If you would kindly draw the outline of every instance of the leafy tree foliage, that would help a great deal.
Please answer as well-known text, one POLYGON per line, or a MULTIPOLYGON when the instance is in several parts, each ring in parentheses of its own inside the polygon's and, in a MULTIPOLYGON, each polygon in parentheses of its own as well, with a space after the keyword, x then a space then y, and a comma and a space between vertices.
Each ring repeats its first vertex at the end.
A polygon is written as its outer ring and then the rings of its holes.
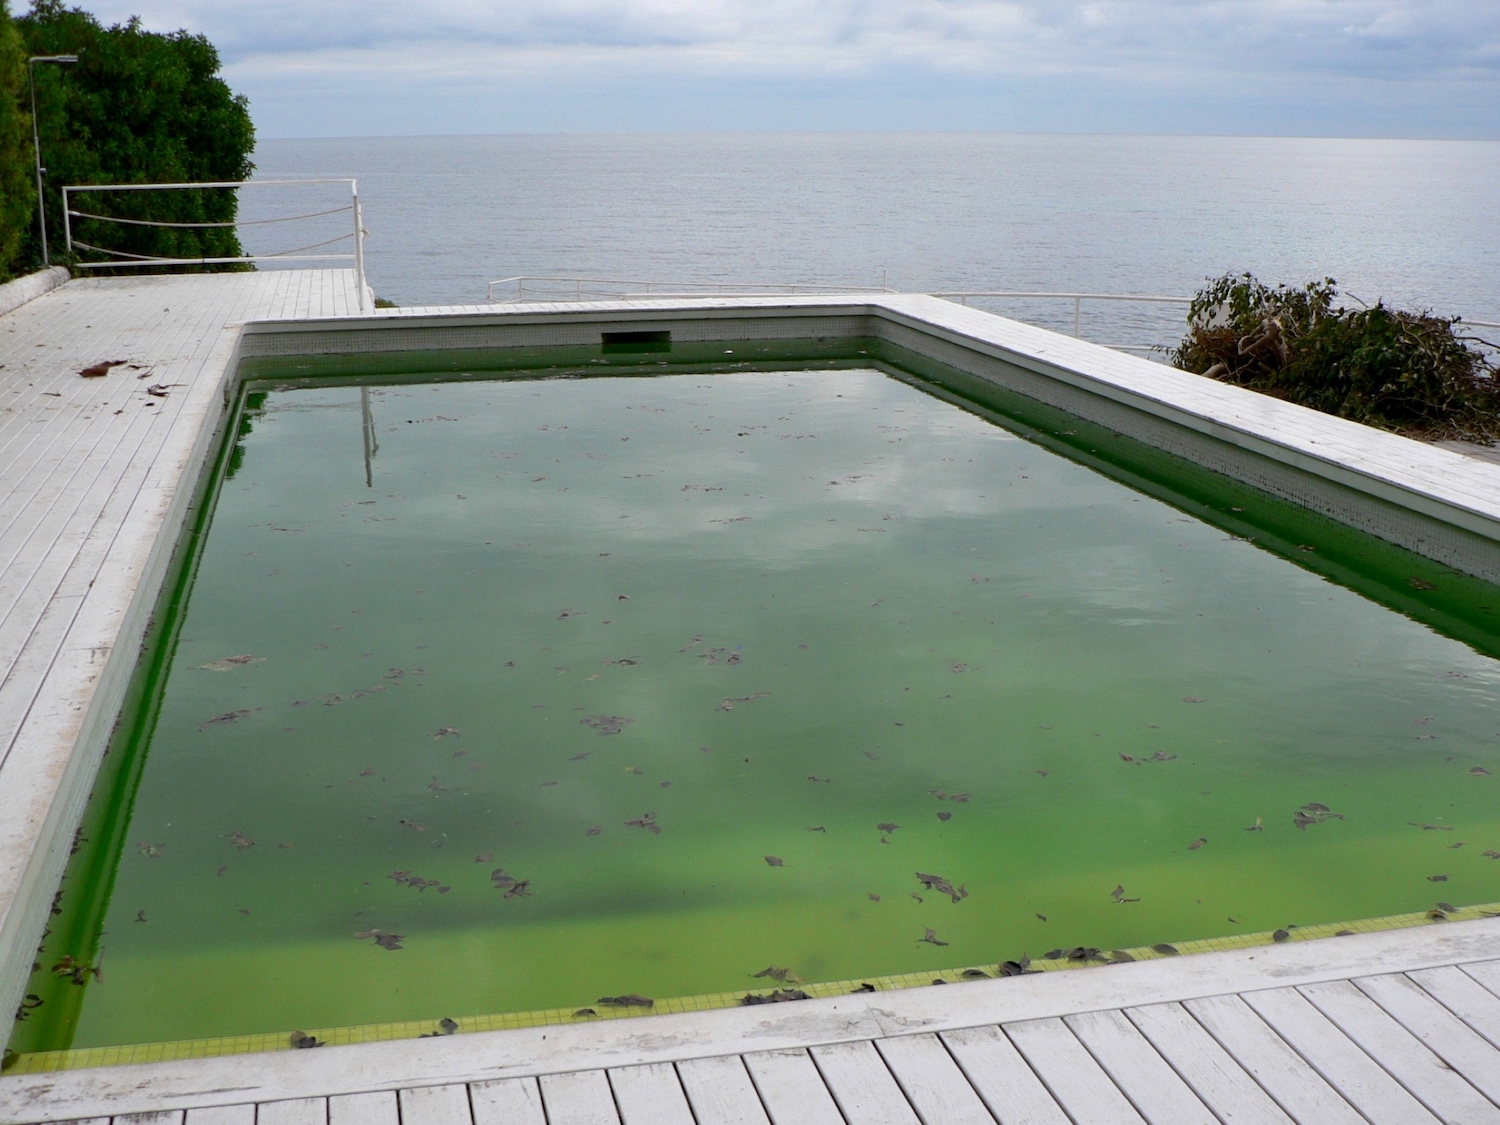
POLYGON ((13 23, 5 0, 0 0, 0 281, 8 280, 20 262, 35 219, 35 193, 32 175, 29 110, 26 104, 25 49, 20 35, 13 23))
POLYGON ((1212 279, 1194 298, 1188 315, 1188 333, 1172 354, 1173 365, 1363 423, 1427 438, 1457 438, 1489 442, 1500 436, 1500 384, 1479 338, 1463 335, 1460 319, 1394 309, 1381 302, 1351 310, 1335 303, 1339 293, 1332 278, 1298 287, 1265 285, 1248 273, 1212 279))
MULTIPOLYGON (((165 35, 142 30, 138 17, 108 28, 83 9, 65 7, 61 0, 36 0, 33 10, 16 21, 30 55, 77 54, 80 62, 73 66, 37 65, 37 112, 42 160, 48 171, 44 187, 50 242, 55 261, 64 244, 60 188, 65 185, 241 180, 250 176, 254 134, 246 98, 234 94, 219 75, 219 53, 205 37, 181 30, 165 35)), ((180 229, 129 225, 74 218, 74 241, 145 257, 230 257, 242 254, 233 226, 180 229)), ((73 210, 147 221, 232 224, 238 211, 235 192, 221 189, 92 193, 73 196, 73 210)), ((80 257, 96 259, 100 256, 81 250, 80 257)))

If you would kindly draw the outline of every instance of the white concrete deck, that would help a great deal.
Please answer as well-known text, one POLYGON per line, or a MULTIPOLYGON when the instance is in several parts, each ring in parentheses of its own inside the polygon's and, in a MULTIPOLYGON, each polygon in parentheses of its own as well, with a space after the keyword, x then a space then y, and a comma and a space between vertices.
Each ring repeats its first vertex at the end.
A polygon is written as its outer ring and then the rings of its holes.
MULTIPOLYGON (((81 1120, 120 1125, 432 1125, 520 1123, 793 1123, 1100 1122, 1500 1123, 1500 921, 1490 919, 997 980, 721 1011, 0 1078, 0 1124, 81 1120)), ((0 318, 0 804, 0 913, 45 907, 67 846, 69 777, 93 767, 76 753, 93 726, 112 723, 151 600, 134 596, 163 571, 239 333, 234 325, 253 318, 345 316, 356 307, 351 275, 333 271, 73 282, 0 318), (80 379, 78 368, 108 358, 134 362, 99 379, 80 379)), ((1442 472, 1463 460, 1382 435, 1349 455, 1367 461, 1377 454, 1473 511, 1500 507, 1496 471, 1442 472)), ((1310 443, 1352 432, 1295 416, 1310 443)), ((1094 353, 1038 336, 1058 365, 1094 353)), ((989 319, 983 332, 1030 340, 1032 331, 989 319)), ((922 299, 891 299, 895 311, 914 316, 922 299)), ((1151 374, 1130 360, 1120 378, 1151 374)))

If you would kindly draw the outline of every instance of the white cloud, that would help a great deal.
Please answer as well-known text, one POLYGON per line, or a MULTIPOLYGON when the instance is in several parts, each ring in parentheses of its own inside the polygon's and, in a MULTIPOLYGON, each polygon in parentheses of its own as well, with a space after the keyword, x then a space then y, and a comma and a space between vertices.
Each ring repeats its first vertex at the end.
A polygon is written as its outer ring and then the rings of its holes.
POLYGON ((1254 98, 1266 83, 1335 81, 1500 84, 1500 4, 1452 0, 507 0, 377 0, 260 0, 147 0, 141 5, 111 0, 94 8, 103 19, 116 20, 138 11, 149 28, 200 30, 220 47, 230 79, 250 86, 253 96, 276 83, 400 82, 402 77, 449 89, 459 84, 499 91, 537 83, 626 83, 638 94, 683 81, 782 82, 795 100, 798 83, 816 85, 842 78, 900 87, 904 96, 939 95, 952 83, 1015 81, 1029 75, 1077 76, 1085 85, 1102 77, 1183 99, 1233 78, 1254 98))

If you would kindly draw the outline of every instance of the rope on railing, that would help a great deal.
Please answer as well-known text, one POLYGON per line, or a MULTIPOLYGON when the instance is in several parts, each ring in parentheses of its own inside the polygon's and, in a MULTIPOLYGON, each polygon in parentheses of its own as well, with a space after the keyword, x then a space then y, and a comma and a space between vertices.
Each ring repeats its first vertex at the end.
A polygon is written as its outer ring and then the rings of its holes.
MULTIPOLYGON (((97 247, 76 238, 71 243, 77 247, 118 258, 139 261, 166 261, 171 260, 145 255, 140 255, 97 247)), ((258 259, 284 257, 334 244, 352 238, 353 234, 345 234, 328 240, 287 250, 252 256, 258 259)), ((185 262, 196 261, 192 259, 181 259, 185 262)), ((207 261, 206 258, 197 261, 207 261)))
POLYGON ((317 212, 271 219, 196 223, 141 220, 114 216, 107 216, 70 210, 69 216, 138 226, 187 229, 229 228, 273 224, 348 212, 353 210, 352 204, 341 207, 317 212))

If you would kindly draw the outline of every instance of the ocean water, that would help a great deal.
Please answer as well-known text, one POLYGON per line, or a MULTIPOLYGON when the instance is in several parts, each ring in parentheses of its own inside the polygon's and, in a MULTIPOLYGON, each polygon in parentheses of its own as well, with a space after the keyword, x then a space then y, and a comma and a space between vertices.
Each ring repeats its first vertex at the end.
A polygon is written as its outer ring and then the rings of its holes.
MULTIPOLYGON (((1190 294, 1205 277, 1246 269, 1266 280, 1299 283, 1332 275, 1354 296, 1500 321, 1500 142, 971 134, 735 135, 441 137, 263 141, 255 156, 260 177, 357 176, 366 210, 368 273, 378 294, 401 304, 476 302, 484 298, 486 281, 517 275, 579 275, 660 280, 888 285, 906 291, 1001 289, 1190 294)), ((1120 327, 1151 338, 1174 339, 1182 312, 1112 307, 1086 321, 1083 333, 1110 343, 1120 327)), ((304 201, 337 199, 336 189, 268 189, 244 193, 246 217, 295 213, 304 201)), ((309 244, 315 222, 305 228, 247 227, 246 240, 265 251, 309 244)), ((1070 308, 1008 305, 1011 313, 1060 325, 1070 321, 1070 308)))

